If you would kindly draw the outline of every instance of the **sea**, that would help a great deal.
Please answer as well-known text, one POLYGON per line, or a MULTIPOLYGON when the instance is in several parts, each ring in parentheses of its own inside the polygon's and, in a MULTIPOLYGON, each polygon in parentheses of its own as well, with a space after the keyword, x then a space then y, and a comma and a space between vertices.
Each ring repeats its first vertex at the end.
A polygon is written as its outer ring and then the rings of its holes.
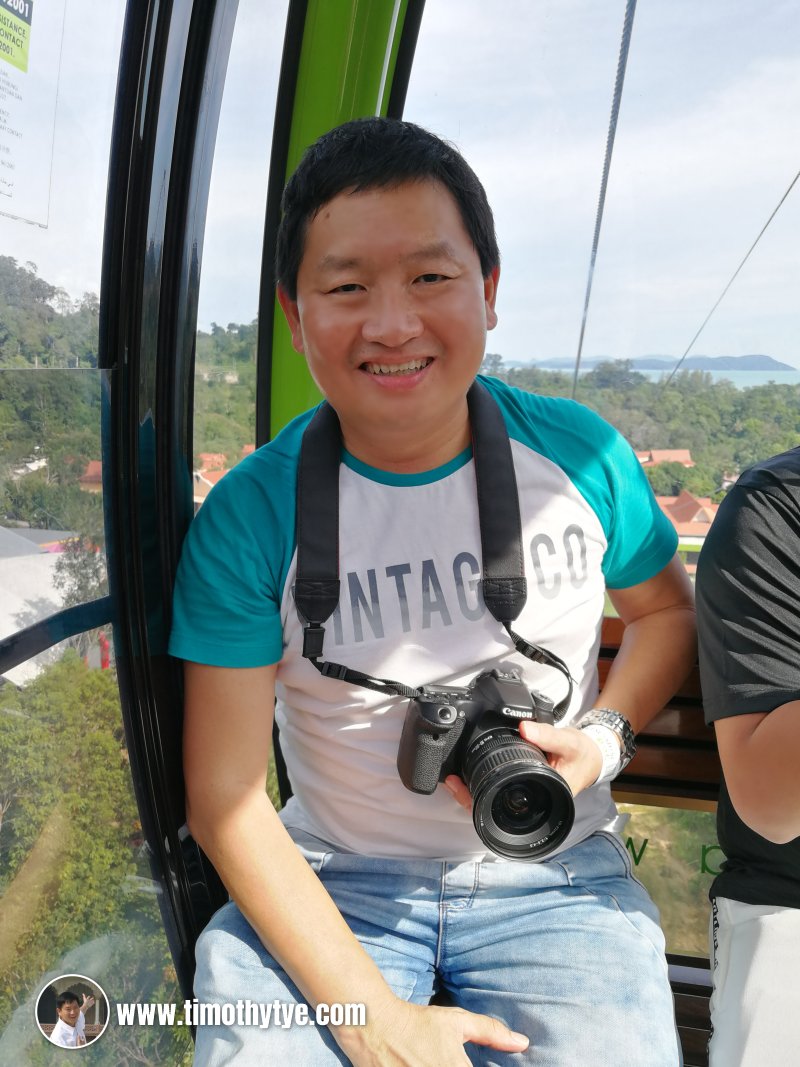
MULTIPOLYGON (((779 384, 795 385, 800 384, 800 370, 774 371, 719 371, 713 370, 708 372, 714 381, 727 380, 740 389, 772 383, 779 384)), ((643 373, 652 380, 657 381, 668 376, 662 370, 644 370, 643 373)), ((678 371, 678 375, 682 372, 678 371)))
MULTIPOLYGON (((787 370, 747 371, 735 371, 715 370, 707 371, 703 368, 703 373, 709 373, 714 381, 726 380, 731 382, 736 388, 744 389, 769 383, 792 385, 800 385, 800 369, 787 370)), ((637 371, 643 374, 651 380, 656 382, 667 378, 669 372, 662 369, 641 369, 637 371)), ((581 374, 587 373, 593 367, 581 368, 581 374)), ((540 365, 542 370, 549 369, 540 365)), ((695 368, 686 368, 690 370, 695 368)))

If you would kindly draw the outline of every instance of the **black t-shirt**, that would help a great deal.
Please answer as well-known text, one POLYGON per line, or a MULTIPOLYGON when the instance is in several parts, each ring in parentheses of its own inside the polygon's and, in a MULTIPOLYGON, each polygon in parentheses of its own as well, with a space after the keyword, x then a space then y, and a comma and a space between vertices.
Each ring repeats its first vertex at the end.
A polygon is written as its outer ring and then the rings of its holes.
MULTIPOLYGON (((702 691, 707 721, 754 712, 768 712, 788 702, 800 699, 800 447, 746 470, 721 505, 700 555, 696 582, 702 691)), ((723 781, 718 808, 717 827, 720 844, 726 856, 722 871, 711 886, 711 894, 749 903, 800 907, 800 837, 784 845, 773 844, 747 827, 736 814, 723 781)))

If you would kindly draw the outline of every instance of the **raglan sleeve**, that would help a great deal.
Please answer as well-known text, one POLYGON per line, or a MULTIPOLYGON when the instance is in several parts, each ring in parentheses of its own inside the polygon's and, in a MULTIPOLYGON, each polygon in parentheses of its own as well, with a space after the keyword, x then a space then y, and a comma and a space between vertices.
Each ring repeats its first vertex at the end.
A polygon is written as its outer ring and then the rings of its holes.
POLYGON ((278 662, 282 655, 281 597, 287 564, 286 530, 281 527, 280 509, 253 486, 251 476, 235 468, 214 488, 191 524, 183 546, 173 598, 173 620, 168 652, 173 656, 195 662, 224 667, 258 667, 278 662))
POLYGON ((604 429, 597 432, 601 445, 599 457, 603 467, 610 500, 606 530, 608 543, 602 566, 607 586, 612 589, 628 588, 652 578, 669 563, 678 546, 677 532, 669 519, 659 506, 641 463, 625 438, 607 423, 603 423, 604 429))

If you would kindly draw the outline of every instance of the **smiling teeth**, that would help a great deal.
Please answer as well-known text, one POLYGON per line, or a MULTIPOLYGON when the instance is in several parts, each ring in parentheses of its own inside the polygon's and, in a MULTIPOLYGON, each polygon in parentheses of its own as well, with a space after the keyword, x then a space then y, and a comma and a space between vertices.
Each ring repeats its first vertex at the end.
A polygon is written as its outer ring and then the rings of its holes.
POLYGON ((368 363, 365 365, 368 372, 374 375, 388 375, 408 373, 412 373, 420 370, 427 366, 431 360, 424 358, 397 365, 387 365, 372 363, 368 363))

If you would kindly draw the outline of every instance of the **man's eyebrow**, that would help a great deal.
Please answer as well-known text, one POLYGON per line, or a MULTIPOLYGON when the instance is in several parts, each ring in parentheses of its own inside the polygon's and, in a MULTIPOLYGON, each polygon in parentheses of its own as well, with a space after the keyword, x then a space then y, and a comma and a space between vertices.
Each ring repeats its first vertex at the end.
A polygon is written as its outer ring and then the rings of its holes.
MULTIPOLYGON (((446 239, 425 245, 401 257, 401 261, 416 262, 433 259, 446 259, 453 262, 457 262, 458 258, 452 245, 446 239)), ((357 269, 364 266, 367 261, 363 258, 337 255, 329 252, 319 261, 318 270, 323 273, 333 273, 357 269)))
POLYGON ((432 259, 447 259, 455 262, 459 259, 452 245, 447 240, 441 240, 425 245, 402 258, 408 261, 414 262, 419 260, 432 259))
POLYGON ((362 264, 362 260, 354 257, 342 257, 332 254, 326 254, 320 261, 317 268, 322 272, 332 272, 345 271, 357 268, 362 264))

